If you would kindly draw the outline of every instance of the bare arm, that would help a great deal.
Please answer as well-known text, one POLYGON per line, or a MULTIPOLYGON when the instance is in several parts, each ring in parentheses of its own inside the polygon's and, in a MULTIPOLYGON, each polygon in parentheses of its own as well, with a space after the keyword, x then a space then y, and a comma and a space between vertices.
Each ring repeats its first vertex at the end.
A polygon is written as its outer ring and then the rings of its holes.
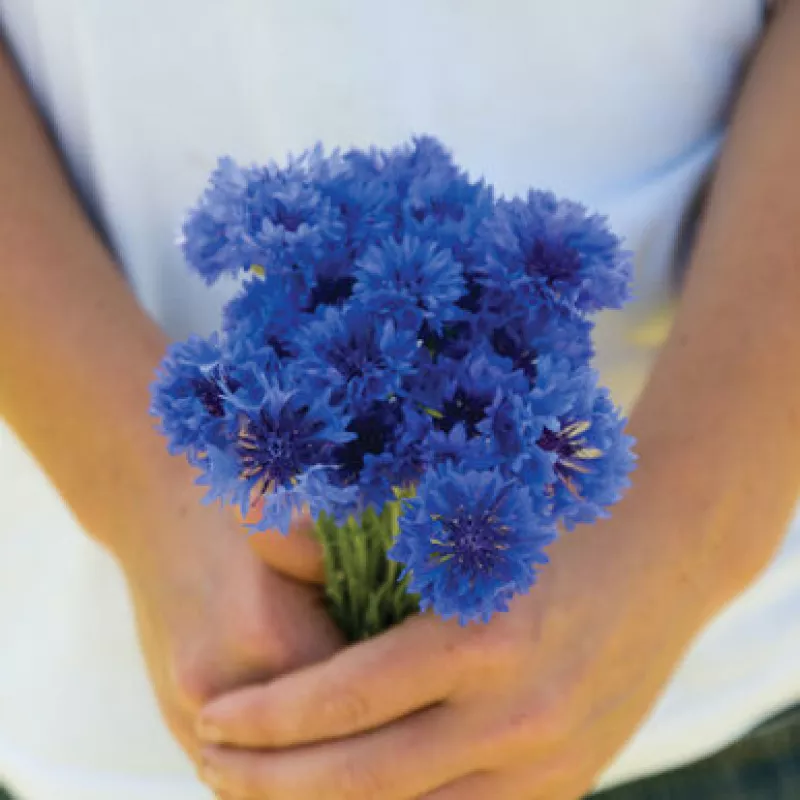
POLYGON ((793 2, 777 13, 741 95, 699 237, 676 323, 633 416, 632 426, 639 439, 643 508, 656 493, 669 494, 686 522, 696 520, 685 533, 688 547, 701 559, 706 544, 705 575, 720 578, 723 597, 741 590, 764 566, 781 540, 800 492, 800 353, 800 3, 793 2))
POLYGON ((167 338, 141 309, 77 202, 44 130, 7 54, 0 49, 0 306, 0 413, 18 433, 93 536, 122 535, 123 500, 180 468, 176 460, 168 459, 147 415, 149 382, 167 338), (106 516, 116 506, 114 525, 106 516))
POLYGON ((31 450, 88 532, 115 556, 127 580, 136 613, 143 653, 167 724, 188 754, 197 759, 198 747, 193 728, 199 705, 219 691, 273 675, 330 653, 339 643, 337 631, 319 605, 316 593, 275 573, 256 558, 237 523, 224 511, 202 505, 186 461, 169 457, 147 414, 149 384, 167 338, 139 308, 108 252, 104 249, 72 193, 44 131, 7 55, 0 50, 0 411, 31 450))

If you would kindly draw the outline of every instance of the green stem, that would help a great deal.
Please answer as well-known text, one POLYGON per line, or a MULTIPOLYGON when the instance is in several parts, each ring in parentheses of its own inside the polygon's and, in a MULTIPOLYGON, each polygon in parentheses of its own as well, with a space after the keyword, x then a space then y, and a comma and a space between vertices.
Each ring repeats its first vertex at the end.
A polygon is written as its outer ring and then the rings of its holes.
POLYGON ((316 533, 323 545, 326 571, 325 600, 330 614, 350 643, 377 635, 419 611, 418 597, 407 592, 408 579, 399 580, 401 567, 386 556, 397 534, 400 500, 387 503, 379 516, 373 509, 367 509, 358 521, 352 516, 340 527, 327 515, 321 515, 316 525, 316 533))

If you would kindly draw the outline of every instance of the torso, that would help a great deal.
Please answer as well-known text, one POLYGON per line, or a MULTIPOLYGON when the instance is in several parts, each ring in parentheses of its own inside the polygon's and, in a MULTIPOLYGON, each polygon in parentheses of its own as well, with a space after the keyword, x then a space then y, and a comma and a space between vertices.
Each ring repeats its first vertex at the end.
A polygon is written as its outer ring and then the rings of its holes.
MULTIPOLYGON (((409 0, 402 4, 360 0, 238 0, 226 4, 171 0, 0 0, 3 23, 86 197, 107 230, 141 303, 176 337, 211 329, 231 285, 208 290, 182 264, 173 240, 184 210, 195 198, 217 156, 227 152, 242 161, 284 158, 321 140, 326 146, 391 145, 422 131, 438 136, 453 149, 457 160, 508 194, 536 186, 567 194, 606 214, 636 252, 636 301, 627 312, 603 319, 599 334, 601 371, 620 402, 630 405, 644 381, 658 347, 653 323, 674 300, 673 274, 687 215, 717 153, 729 103, 762 25, 763 5, 756 0, 668 0, 655 4, 631 0, 532 0, 409 0)), ((696 687, 732 654, 724 627, 702 641, 649 724, 608 775, 620 777, 697 755, 737 732, 778 699, 756 691, 757 664, 711 698, 697 696, 696 687), (715 725, 720 703, 739 691, 745 710, 715 725)), ((93 723, 120 744, 104 757, 105 768, 131 772, 131 747, 143 768, 180 771, 178 757, 157 733, 158 752, 131 738, 131 725, 150 730, 156 715, 143 694, 146 722, 120 719, 96 708, 93 723)), ((90 691, 79 669, 53 673, 48 663, 30 668, 80 698, 90 691)), ((33 731, 14 740, 46 764, 60 751, 45 733, 33 731)), ((58 515, 63 552, 90 552, 53 500, 40 505, 58 515)), ((124 629, 129 653, 134 635, 121 600, 115 614, 96 623, 124 629)), ((92 669, 124 670, 143 686, 138 663, 96 663, 92 669)), ((92 656, 92 643, 75 638, 70 651, 76 666, 92 656)), ((3 551, 11 534, 0 536, 0 577, 21 546, 3 551)), ((800 619, 800 592, 785 588, 780 600, 800 619)), ((0 773, 10 718, 0 701, 0 773)), ((51 577, 67 595, 76 595, 71 577, 55 570, 51 577)), ((40 476, 26 463, 30 492, 48 493, 40 476)), ((91 771, 97 759, 83 749, 69 757, 91 771)), ((800 696, 800 680, 782 685, 780 697, 800 696)), ((99 556, 86 555, 104 576, 114 569, 99 556)), ((727 621, 739 634, 752 612, 745 609, 739 619, 727 621)), ((25 547, 51 547, 39 533, 25 547)), ((24 461, 11 445, 2 457, 24 461)), ((796 583, 800 586, 800 557, 795 554, 796 583)), ((0 602, 10 607, 20 600, 1 596, 0 602)), ((89 613, 77 602, 71 614, 89 613)), ((0 635, 6 621, 0 609, 0 635)))

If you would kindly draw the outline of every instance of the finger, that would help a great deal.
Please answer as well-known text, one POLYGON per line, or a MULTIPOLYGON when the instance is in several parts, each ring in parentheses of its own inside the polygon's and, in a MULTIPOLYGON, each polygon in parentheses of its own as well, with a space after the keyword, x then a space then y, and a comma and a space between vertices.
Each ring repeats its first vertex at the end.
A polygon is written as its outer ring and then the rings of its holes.
POLYGON ((280 800, 414 800, 476 768, 476 760, 465 725, 456 725, 452 709, 438 706, 371 733, 348 739, 284 751, 256 751, 210 746, 204 751, 205 768, 201 775, 213 787, 247 798, 267 798, 280 800))
MULTIPOLYGON (((285 535, 275 530, 252 532, 249 537, 249 543, 258 556, 273 569, 297 580, 312 583, 324 583, 324 567, 322 547, 314 533, 314 523, 309 514, 304 513, 292 521, 289 533, 285 535)), ((260 519, 260 502, 256 501, 245 518, 239 517, 243 523, 252 523, 260 519)))
POLYGON ((324 662, 304 668, 266 684, 241 689, 215 699, 201 712, 198 735, 208 741, 244 747, 285 747, 311 743, 367 731, 443 700, 452 692, 457 684, 460 668, 452 643, 459 630, 453 635, 447 626, 429 615, 414 618, 368 641, 350 646, 324 662))

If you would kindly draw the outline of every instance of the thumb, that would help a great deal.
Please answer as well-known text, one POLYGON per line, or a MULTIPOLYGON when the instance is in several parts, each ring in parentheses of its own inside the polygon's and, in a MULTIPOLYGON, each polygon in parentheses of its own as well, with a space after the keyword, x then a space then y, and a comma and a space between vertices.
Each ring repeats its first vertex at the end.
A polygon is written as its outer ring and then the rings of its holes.
MULTIPOLYGON (((324 564, 322 547, 314 534, 314 523, 307 511, 293 518, 289 533, 285 536, 276 530, 250 533, 249 540, 251 547, 262 560, 274 570, 294 579, 310 583, 324 583, 324 564)), ((254 503, 246 517, 239 517, 243 523, 251 523, 259 520, 261 500, 254 503)))

